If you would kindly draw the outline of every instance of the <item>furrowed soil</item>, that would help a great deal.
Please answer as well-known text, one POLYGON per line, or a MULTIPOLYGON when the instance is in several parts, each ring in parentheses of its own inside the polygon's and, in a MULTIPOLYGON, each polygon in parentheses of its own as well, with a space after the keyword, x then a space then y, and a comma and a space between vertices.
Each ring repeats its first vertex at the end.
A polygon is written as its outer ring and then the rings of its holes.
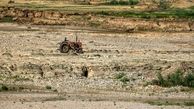
POLYGON ((160 72, 163 76, 174 72, 178 69, 194 69, 194 32, 180 32, 176 33, 160 32, 117 33, 113 32, 108 32, 101 30, 97 30, 93 28, 87 28, 79 27, 35 25, 29 26, 10 23, 0 23, 0 79, 1 87, 6 86, 5 91, 0 93, 0 105, 2 109, 33 109, 42 108, 46 109, 79 108, 79 109, 86 108, 90 109, 109 108, 117 109, 120 108, 138 108, 142 109, 147 108, 165 108, 169 109, 176 108, 176 109, 183 108, 194 108, 193 106, 194 94, 192 89, 180 86, 168 88, 161 87, 149 84, 152 80, 157 78, 155 73, 160 72), (75 41, 76 35, 83 44, 84 54, 79 54, 72 52, 65 54, 60 53, 57 49, 59 48, 59 42, 63 41, 66 36, 69 41, 75 41), (116 75, 123 74, 124 72, 126 80, 120 80, 116 75), (87 68, 88 73, 87 77, 83 76, 83 67, 87 68))

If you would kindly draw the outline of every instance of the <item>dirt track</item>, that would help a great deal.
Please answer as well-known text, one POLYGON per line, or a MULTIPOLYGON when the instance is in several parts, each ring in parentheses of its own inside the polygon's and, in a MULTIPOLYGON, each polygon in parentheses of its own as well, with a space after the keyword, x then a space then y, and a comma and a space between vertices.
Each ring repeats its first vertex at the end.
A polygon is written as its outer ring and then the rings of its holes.
MULTIPOLYGON (((0 70, 1 74, 0 83, 6 84, 19 85, 29 87, 33 86, 32 90, 41 91, 41 88, 48 85, 52 87, 52 90, 56 90, 60 93, 77 93, 82 92, 89 93, 93 93, 92 98, 96 94, 102 91, 107 91, 111 95, 110 91, 125 91, 133 94, 146 95, 153 94, 157 96, 166 96, 169 92, 169 95, 174 94, 176 100, 177 96, 182 96, 189 100, 193 99, 192 93, 188 92, 181 93, 179 87, 171 88, 163 88, 156 86, 143 86, 148 82, 156 78, 156 72, 160 71, 163 75, 174 72, 178 68, 184 66, 191 68, 193 68, 194 60, 194 32, 184 33, 161 33, 149 32, 120 34, 118 33, 111 33, 89 30, 74 29, 74 27, 52 26, 33 26, 30 28, 26 26, 22 25, 1 23, 0 26, 0 70), (70 40, 75 40, 75 36, 76 34, 83 43, 84 53, 77 55, 73 53, 66 54, 62 54, 57 50, 58 46, 57 43, 63 40, 65 36, 70 40), (113 75, 125 72, 130 80, 126 85, 115 79, 113 75), (87 66, 89 70, 89 77, 87 78, 81 76, 81 66, 87 66)), ((66 103, 68 107, 73 105, 70 104, 76 104, 75 106, 85 107, 89 104, 91 106, 102 105, 102 108, 113 107, 113 101, 109 100, 103 102, 101 98, 100 102, 92 101, 92 103, 87 103, 90 101, 85 101, 77 103, 77 101, 51 101, 43 103, 37 102, 27 102, 22 105, 18 102, 12 105, 6 105, 8 104, 12 104, 12 101, 1 101, 1 106, 5 106, 5 109, 10 108, 13 106, 24 106, 23 108, 33 105, 33 107, 28 107, 33 109, 35 104, 41 107, 50 109, 57 104, 61 106, 57 108, 62 108, 66 103)), ((135 103, 127 103, 121 100, 116 99, 122 108, 126 108, 132 105, 135 108, 145 108, 140 106, 142 105, 149 108, 150 105, 135 103)), ((126 98, 121 95, 121 99, 126 98)), ((0 97, 4 95, 1 92, 0 97)), ((117 95, 113 93, 113 97, 117 95)), ((171 108, 178 108, 176 107, 168 107, 171 108)), ((16 96, 16 102, 18 99, 16 96)), ((9 94, 5 96, 10 96, 9 94)), ((87 97, 83 99, 86 100, 87 97)))

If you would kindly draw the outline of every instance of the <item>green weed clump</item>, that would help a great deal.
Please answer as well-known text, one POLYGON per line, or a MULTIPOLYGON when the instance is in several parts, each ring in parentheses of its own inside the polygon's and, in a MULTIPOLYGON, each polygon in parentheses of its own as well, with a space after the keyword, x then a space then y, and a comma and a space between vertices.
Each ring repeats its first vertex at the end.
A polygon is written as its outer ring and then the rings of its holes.
POLYGON ((125 73, 120 73, 115 75, 115 79, 119 80, 120 81, 125 84, 128 82, 129 82, 129 78, 127 77, 125 73))
POLYGON ((152 84, 161 86, 165 87, 178 86, 183 86, 190 87, 194 88, 194 72, 187 73, 185 76, 184 74, 181 70, 177 70, 177 71, 173 73, 168 75, 165 77, 162 76, 161 73, 157 73, 157 79, 153 80, 152 83, 152 84))

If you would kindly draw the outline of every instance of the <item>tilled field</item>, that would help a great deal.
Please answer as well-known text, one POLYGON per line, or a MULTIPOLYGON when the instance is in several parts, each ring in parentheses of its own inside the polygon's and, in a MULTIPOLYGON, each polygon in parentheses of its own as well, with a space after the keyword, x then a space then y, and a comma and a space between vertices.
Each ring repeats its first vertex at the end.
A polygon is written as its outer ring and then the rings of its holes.
MULTIPOLYGON (((175 93, 175 97, 180 96, 186 99, 193 99, 190 93, 185 92, 185 93, 180 92, 181 87, 166 88, 150 85, 146 85, 147 83, 156 78, 156 72, 161 72, 163 76, 173 72, 179 68, 186 69, 194 69, 194 32, 184 33, 162 33, 158 32, 124 33, 111 33, 99 31, 92 29, 81 29, 73 27, 55 26, 28 26, 8 23, 0 23, 0 29, 0 83, 10 85, 10 87, 17 86, 24 91, 45 92, 44 87, 47 87, 48 91, 52 91, 60 93, 91 93, 90 97, 96 95, 101 96, 97 94, 102 91, 109 92, 117 92, 121 91, 141 94, 149 96, 153 95, 164 96, 168 93, 175 93), (75 41, 76 34, 83 44, 84 54, 78 54, 71 52, 67 54, 61 54, 58 50, 58 43, 64 40, 65 37, 70 40, 75 41), (122 73, 126 74, 127 81, 125 82, 119 80, 114 76, 122 73), (82 68, 84 67, 88 68, 88 77, 82 76, 82 68)), ((126 101, 124 96, 120 95, 115 101, 126 101)), ((107 97, 101 98, 97 100, 103 100, 107 97)), ((112 94, 113 98, 117 95, 118 94, 112 94)))

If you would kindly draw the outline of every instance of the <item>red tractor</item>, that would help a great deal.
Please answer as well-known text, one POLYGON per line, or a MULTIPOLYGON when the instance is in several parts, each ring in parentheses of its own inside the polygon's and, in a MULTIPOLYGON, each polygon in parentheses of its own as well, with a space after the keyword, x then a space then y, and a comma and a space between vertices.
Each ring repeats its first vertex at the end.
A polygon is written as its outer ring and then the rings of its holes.
POLYGON ((71 50, 72 50, 77 53, 83 53, 82 43, 81 42, 77 40, 77 35, 76 38, 76 42, 71 41, 67 40, 66 36, 64 40, 64 41, 60 43, 59 50, 61 53, 67 53, 71 50))

